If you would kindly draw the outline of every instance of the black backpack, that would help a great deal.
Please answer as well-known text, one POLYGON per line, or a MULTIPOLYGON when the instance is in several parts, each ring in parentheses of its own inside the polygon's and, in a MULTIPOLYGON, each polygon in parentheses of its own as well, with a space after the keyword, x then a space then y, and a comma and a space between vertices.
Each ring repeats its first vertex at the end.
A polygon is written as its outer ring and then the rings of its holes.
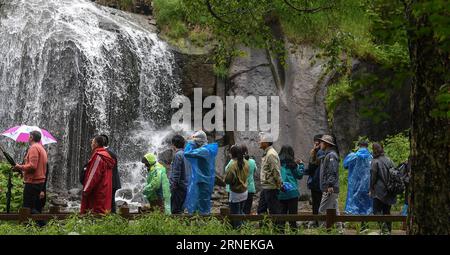
POLYGON ((400 168, 392 167, 388 169, 388 179, 386 185, 387 191, 391 194, 397 195, 398 194, 402 194, 405 190, 404 175, 400 168))

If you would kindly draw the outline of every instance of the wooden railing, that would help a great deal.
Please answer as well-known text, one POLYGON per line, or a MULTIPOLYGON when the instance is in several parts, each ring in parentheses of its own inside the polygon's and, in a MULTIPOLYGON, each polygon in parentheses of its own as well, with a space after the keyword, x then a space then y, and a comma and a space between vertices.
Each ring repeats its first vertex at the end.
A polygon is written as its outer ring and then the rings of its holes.
MULTIPOLYGON (((406 223, 406 216, 396 215, 337 215, 335 209, 328 209, 325 215, 302 214, 290 215, 236 215, 230 214, 229 208, 224 207, 220 209, 220 213, 209 215, 225 221, 259 221, 268 219, 274 222, 299 221, 316 221, 325 222, 326 229, 331 229, 336 222, 401 222, 406 223)), ((42 220, 47 221, 51 219, 62 220, 66 219, 74 215, 73 213, 65 212, 61 212, 59 207, 50 207, 49 211, 41 214, 31 214, 30 208, 21 208, 18 213, 0 213, 0 221, 17 221, 21 223, 26 222, 30 219, 35 220, 42 220)), ((144 212, 131 213, 127 207, 120 207, 118 214, 127 219, 134 219, 146 213, 144 212)), ((194 217, 191 215, 172 215, 172 217, 194 217)), ((99 214, 98 217, 102 217, 99 214)))

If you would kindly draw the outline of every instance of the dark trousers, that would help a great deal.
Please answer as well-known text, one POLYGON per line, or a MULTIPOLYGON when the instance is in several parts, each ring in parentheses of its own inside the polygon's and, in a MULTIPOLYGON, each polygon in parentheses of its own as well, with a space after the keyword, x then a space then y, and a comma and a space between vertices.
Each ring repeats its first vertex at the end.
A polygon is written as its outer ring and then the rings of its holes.
POLYGON ((115 196, 117 189, 113 189, 112 192, 112 197, 111 201, 112 199, 111 206, 111 213, 116 213, 116 209, 115 196))
POLYGON ((311 190, 312 206, 312 211, 314 215, 316 215, 318 214, 321 201, 322 197, 322 192, 320 191, 311 190))
POLYGON ((279 191, 274 189, 264 189, 261 191, 260 198, 257 213, 259 214, 263 214, 269 212, 269 214, 280 214, 280 210, 281 208, 280 203, 278 199, 278 195, 279 191))
MULTIPOLYGON (((40 194, 43 189, 45 184, 44 183, 38 184, 27 184, 27 182, 24 186, 23 199, 23 207, 26 208, 30 208, 30 210, 32 214, 37 214, 42 213, 43 205, 45 205, 45 199, 43 202, 40 198, 40 194)), ((36 222, 38 226, 42 227, 47 224, 46 223, 45 221, 40 220, 36 221, 36 222)))
POLYGON ((182 214, 184 211, 184 204, 186 196, 186 191, 187 190, 183 189, 176 188, 171 190, 171 213, 174 214, 182 214))
MULTIPOLYGON (((298 212, 298 197, 294 198, 285 200, 280 200, 281 206, 281 214, 297 214, 298 212)), ((294 221, 290 221, 292 222, 289 222, 291 228, 297 228, 297 223, 294 221)))
MULTIPOLYGON (((260 214, 265 214, 269 211, 269 214, 280 214, 281 208, 280 202, 279 202, 278 198, 279 190, 271 189, 263 189, 260 194, 260 198, 257 212, 260 216, 260 214)), ((280 231, 284 228, 282 222, 275 221, 276 231, 280 231)))
POLYGON ((248 215, 251 214, 251 211, 253 203, 253 199, 255 194, 253 193, 248 193, 248 197, 244 204, 243 211, 243 213, 248 215))
MULTIPOLYGON (((233 214, 243 215, 244 214, 243 210, 245 202, 246 201, 241 201, 243 202, 239 202, 235 203, 231 202, 229 203, 230 209, 230 213, 233 214)), ((241 226, 242 225, 242 221, 232 221, 231 223, 234 228, 237 228, 241 226)))
MULTIPOLYGON (((322 197, 322 192, 320 191, 315 190, 311 190, 312 211, 313 215, 315 215, 319 214, 319 209, 322 197)), ((318 226, 319 224, 319 222, 318 221, 314 221, 313 224, 313 226, 318 226)))
MULTIPOLYGON (((376 198, 374 198, 373 201, 373 211, 374 215, 390 215, 391 205, 383 203, 382 201, 376 198)), ((380 227, 383 233, 384 232, 385 234, 386 231, 390 233, 391 232, 392 224, 391 222, 379 222, 380 227)))
POLYGON ((23 199, 23 207, 26 208, 30 208, 32 214, 33 213, 41 213, 42 211, 42 204, 40 198, 40 193, 43 189, 44 184, 30 184, 26 183, 24 186, 23 199))

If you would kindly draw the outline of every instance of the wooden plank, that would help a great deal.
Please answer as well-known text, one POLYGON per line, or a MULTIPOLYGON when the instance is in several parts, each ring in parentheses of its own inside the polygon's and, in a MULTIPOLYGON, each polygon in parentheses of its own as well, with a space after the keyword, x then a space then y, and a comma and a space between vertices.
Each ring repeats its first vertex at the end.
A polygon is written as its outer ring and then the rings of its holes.
POLYGON ((345 215, 337 215, 335 221, 340 222, 357 222, 361 221, 376 222, 380 221, 382 222, 397 221, 401 222, 406 221, 407 216, 395 215, 345 215))
POLYGON ((326 212, 326 228, 328 229, 332 228, 335 222, 336 216, 336 209, 327 209, 326 212))

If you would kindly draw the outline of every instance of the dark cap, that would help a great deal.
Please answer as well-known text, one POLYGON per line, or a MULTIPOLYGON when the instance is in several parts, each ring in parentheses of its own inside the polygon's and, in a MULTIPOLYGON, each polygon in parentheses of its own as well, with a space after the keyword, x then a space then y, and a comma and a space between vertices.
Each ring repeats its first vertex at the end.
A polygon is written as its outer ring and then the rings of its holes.
POLYGON ((316 141, 320 141, 321 137, 322 139, 323 134, 319 134, 315 135, 313 140, 316 141))
POLYGON ((368 147, 368 141, 366 140, 362 140, 358 142, 358 146, 361 146, 368 147))

